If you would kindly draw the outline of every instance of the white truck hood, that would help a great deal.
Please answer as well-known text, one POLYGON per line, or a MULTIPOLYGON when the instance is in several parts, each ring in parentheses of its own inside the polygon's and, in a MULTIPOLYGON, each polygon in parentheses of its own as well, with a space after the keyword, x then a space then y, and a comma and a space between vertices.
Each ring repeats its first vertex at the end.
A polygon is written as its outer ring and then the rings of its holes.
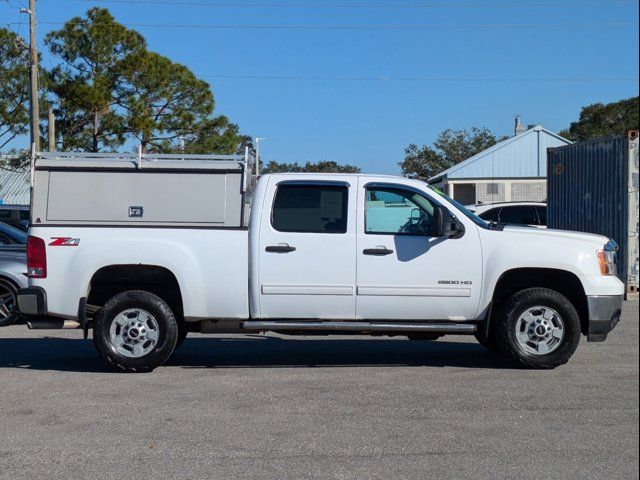
POLYGON ((542 229, 534 227, 518 226, 506 226, 504 229, 505 232, 529 235, 538 237, 542 241, 545 239, 554 240, 552 239, 575 241, 595 246, 597 248, 601 248, 610 240, 606 237, 601 235, 589 233, 573 231, 549 229, 542 229))

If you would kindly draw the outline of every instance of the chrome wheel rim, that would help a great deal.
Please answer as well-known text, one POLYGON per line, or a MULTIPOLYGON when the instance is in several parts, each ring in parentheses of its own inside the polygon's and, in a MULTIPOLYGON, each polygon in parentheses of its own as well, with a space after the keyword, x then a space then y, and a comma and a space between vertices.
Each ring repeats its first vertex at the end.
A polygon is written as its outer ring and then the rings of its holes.
POLYGON ((559 314, 552 308, 545 306, 533 306, 523 312, 516 323, 515 332, 518 343, 522 349, 531 354, 536 355, 545 355, 554 351, 561 345, 565 332, 563 320, 559 314))
POLYGON ((0 321, 5 321, 12 317, 14 314, 16 302, 15 296, 9 289, 4 287, 0 287, 0 321))
POLYGON ((117 352, 127 357, 134 358, 139 358, 144 356, 151 352, 157 344, 159 337, 159 331, 158 324, 154 316, 145 310, 136 308, 131 308, 124 311, 115 316, 110 325, 110 340, 112 345, 117 352))

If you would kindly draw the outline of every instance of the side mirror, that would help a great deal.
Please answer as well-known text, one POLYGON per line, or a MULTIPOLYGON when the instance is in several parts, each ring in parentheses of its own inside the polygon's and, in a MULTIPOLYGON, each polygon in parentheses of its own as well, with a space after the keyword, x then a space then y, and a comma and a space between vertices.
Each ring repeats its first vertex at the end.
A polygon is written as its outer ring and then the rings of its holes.
POLYGON ((443 206, 435 206, 433 218, 432 222, 431 235, 437 237, 449 238, 460 234, 464 232, 464 226, 454 217, 453 217, 447 208, 443 206))

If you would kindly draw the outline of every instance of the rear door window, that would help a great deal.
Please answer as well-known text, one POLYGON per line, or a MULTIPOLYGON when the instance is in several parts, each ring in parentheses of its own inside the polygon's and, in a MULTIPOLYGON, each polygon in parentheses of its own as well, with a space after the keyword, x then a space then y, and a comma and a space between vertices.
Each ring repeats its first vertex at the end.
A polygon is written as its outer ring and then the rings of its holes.
POLYGON ((345 233, 347 229, 348 192, 347 186, 323 185, 285 185, 279 185, 274 201, 272 213, 272 225, 277 231, 284 232, 345 233))

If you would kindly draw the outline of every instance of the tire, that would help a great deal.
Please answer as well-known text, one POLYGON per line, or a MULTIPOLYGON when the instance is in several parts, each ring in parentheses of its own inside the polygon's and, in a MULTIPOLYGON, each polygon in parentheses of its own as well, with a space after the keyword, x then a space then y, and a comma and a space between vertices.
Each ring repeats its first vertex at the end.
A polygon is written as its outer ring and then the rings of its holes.
POLYGON ((580 341, 581 327, 579 316, 574 306, 566 297, 555 291, 543 288, 531 288, 517 292, 502 306, 496 322, 496 339, 499 349, 522 366, 537 369, 552 369, 567 362, 574 353, 580 341))
POLYGON ((174 349, 174 351, 178 349, 182 344, 187 337, 187 336, 189 332, 187 326, 184 321, 180 321, 179 323, 178 321, 178 335, 176 345, 174 349))
POLYGON ((17 303, 17 287, 11 281, 4 279, 0 279, 0 327, 8 326, 16 322, 20 315, 19 314, 17 303))
POLYGON ((95 348, 101 357, 114 369, 126 372, 148 372, 161 365, 167 360, 175 349, 179 333, 178 324, 169 306, 160 298, 149 292, 136 290, 123 292, 109 299, 99 311, 94 319, 93 339, 95 348))

